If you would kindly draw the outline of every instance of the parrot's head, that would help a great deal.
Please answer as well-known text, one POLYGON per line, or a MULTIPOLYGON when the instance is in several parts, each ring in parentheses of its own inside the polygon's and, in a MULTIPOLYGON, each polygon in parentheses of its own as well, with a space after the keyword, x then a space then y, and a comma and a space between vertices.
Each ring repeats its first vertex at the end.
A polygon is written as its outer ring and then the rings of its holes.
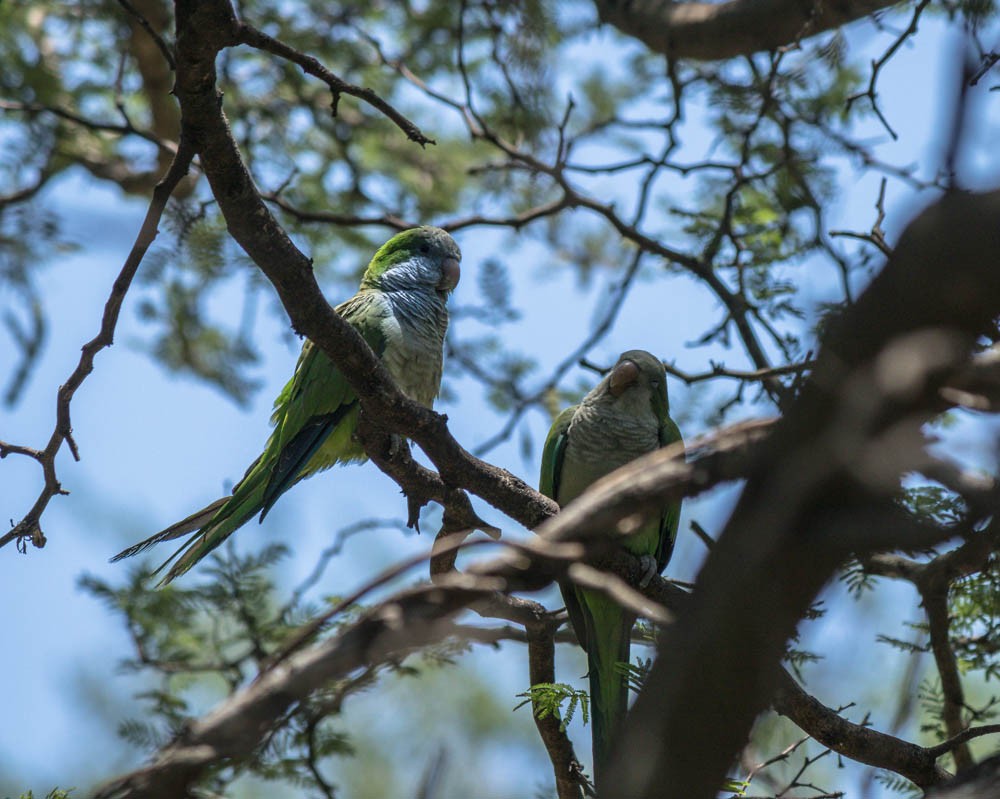
POLYGON ((459 283, 461 253, 457 244, 447 232, 437 227, 423 226, 406 230, 392 237, 377 251, 362 277, 361 286, 386 291, 436 291, 444 299, 459 283))
POLYGON ((625 405, 636 413, 642 413, 651 408, 658 418, 662 418, 669 415, 669 406, 664 367, 661 361, 650 353, 642 350, 631 350, 622 354, 603 382, 604 389, 616 404, 625 405))

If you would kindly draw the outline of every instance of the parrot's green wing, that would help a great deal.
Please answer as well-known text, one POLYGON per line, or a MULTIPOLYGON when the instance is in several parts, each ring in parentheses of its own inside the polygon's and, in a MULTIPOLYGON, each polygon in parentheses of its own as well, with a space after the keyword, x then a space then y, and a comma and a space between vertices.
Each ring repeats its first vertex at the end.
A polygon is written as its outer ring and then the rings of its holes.
MULTIPOLYGON (((571 406, 559 414, 554 421, 547 436, 543 449, 541 470, 539 482, 539 492, 557 501, 561 482, 565 451, 568 440, 568 429, 578 406, 571 406)), ((587 626, 578 596, 571 582, 560 580, 560 586, 572 628, 576 631, 579 642, 583 649, 587 651, 588 643, 586 633, 587 626)))
MULTIPOLYGON (((353 389, 335 364, 310 342, 306 341, 292 377, 279 394, 272 417, 273 430, 261 455, 252 463, 229 497, 224 497, 116 556, 116 560, 142 551, 154 543, 190 535, 186 543, 161 569, 173 562, 162 583, 177 577, 214 549, 243 524, 259 513, 262 520, 280 495, 302 479, 338 463, 365 460, 367 456, 356 437, 360 403, 353 389)), ((335 309, 358 331, 393 376, 403 393, 429 407, 439 392, 444 339, 448 325, 447 298, 459 282, 461 253, 457 243, 443 229, 425 226, 400 232, 381 245, 364 271, 357 294, 335 309)))
MULTIPOLYGON (((655 555, 659 572, 662 573, 670 559, 676 539, 680 518, 681 502, 677 501, 664 508, 660 522, 660 529, 659 544, 655 555)), ((678 427, 671 417, 667 415, 661 417, 661 423, 659 431, 659 442, 661 448, 683 440, 678 427)))
POLYGON ((571 406, 558 415, 554 421, 547 436, 543 449, 541 471, 539 483, 539 492, 554 500, 557 499, 560 478, 567 439, 567 433, 577 406, 571 406))
MULTIPOLYGON (((265 516, 279 496, 296 482, 336 463, 364 459, 365 453, 352 438, 356 430, 357 396, 343 375, 322 351, 307 340, 294 373, 277 399, 272 417, 276 429, 268 448, 275 450, 269 478, 262 497, 261 519, 265 516)), ((379 294, 360 293, 337 307, 338 313, 358 330, 377 356, 382 357, 386 342, 381 323, 389 309, 379 302, 379 294)))

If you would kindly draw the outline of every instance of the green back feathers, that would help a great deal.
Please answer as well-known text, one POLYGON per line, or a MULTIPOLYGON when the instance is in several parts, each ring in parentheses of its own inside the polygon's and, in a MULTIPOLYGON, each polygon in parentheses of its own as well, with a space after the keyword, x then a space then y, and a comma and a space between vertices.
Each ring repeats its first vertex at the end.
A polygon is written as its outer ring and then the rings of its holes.
POLYGON ((539 492, 558 502, 559 479, 561 474, 564 453, 567 440, 567 431, 578 406, 571 406, 560 413, 556 418, 547 436, 543 449, 541 471, 539 482, 539 492))

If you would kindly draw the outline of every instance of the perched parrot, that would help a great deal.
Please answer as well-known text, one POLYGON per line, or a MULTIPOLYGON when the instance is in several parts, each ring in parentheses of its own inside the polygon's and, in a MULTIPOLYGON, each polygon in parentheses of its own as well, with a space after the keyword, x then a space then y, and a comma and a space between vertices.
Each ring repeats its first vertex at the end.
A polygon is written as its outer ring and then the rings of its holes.
MULTIPOLYGON (((564 410, 555 420, 544 444, 539 490, 562 506, 582 494, 592 483, 627 463, 651 451, 681 440, 680 431, 670 417, 664 367, 656 357, 640 349, 623 353, 609 374, 577 405, 564 410)), ((599 789, 602 772, 627 711, 628 680, 615 663, 629 663, 631 630, 637 617, 607 596, 564 582, 560 587, 576 636, 587 653, 590 687, 593 755, 596 782, 599 789)), ((676 501, 632 534, 622 538, 622 546, 645 561, 649 577, 665 568, 672 552, 679 521, 680 503, 676 501)))
MULTIPOLYGON (((157 543, 197 531, 160 569, 179 556, 160 583, 165 584, 187 571, 257 513, 262 520, 279 496, 300 480, 339 463, 366 460, 366 454, 354 437, 358 421, 359 401, 349 383, 326 355, 306 340, 292 376, 275 401, 271 422, 274 428, 261 455, 251 465, 230 496, 222 498, 150 538, 119 553, 112 561, 132 556, 157 543)), ((402 392, 422 405, 431 406, 440 389, 443 344, 448 324, 447 299, 459 281, 461 252, 450 234, 439 228, 426 226, 407 230, 395 235, 378 250, 364 272, 358 292, 335 310, 359 332, 383 363, 402 392)))

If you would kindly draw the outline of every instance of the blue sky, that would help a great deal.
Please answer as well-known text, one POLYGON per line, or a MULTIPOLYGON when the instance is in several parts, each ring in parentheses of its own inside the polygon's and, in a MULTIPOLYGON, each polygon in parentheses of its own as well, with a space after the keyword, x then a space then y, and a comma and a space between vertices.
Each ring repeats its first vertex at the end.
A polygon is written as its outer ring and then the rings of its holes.
MULTIPOLYGON (((0 793, 86 785, 141 761, 141 754, 116 740, 113 720, 128 711, 128 697, 143 681, 116 671, 131 646, 119 622, 75 586, 83 572, 117 580, 123 567, 106 563, 111 554, 214 499, 238 477, 264 444, 271 401, 291 372, 298 349, 285 343, 286 323, 261 312, 257 327, 263 386, 245 411, 203 384, 169 375, 129 343, 144 337, 132 299, 125 304, 114 347, 103 352, 73 403, 73 426, 83 460, 77 464, 63 451, 58 473, 70 496, 54 498, 42 521, 50 544, 21 557, 10 546, 0 553, 0 600, 6 608, 0 678, 4 724, 0 725, 0 793)), ((97 332, 102 305, 139 227, 146 205, 94 184, 77 172, 48 190, 44 201, 63 216, 77 252, 57 256, 39 278, 52 323, 45 353, 18 407, 0 414, 0 439, 41 447, 52 431, 56 387, 72 372, 82 344, 97 332)), ((400 516, 406 511, 396 486, 371 465, 338 469, 300 485, 282 499, 263 525, 249 524, 237 536, 240 548, 251 550, 277 537, 289 539, 296 554, 280 566, 280 582, 290 587, 305 577, 334 532, 357 518, 400 516)), ((901 137, 892 143, 874 123, 871 132, 885 161, 937 163, 943 126, 942 86, 953 80, 954 37, 938 19, 923 22, 921 35, 892 61, 878 84, 884 111, 901 137)), ((904 667, 895 653, 873 643, 877 614, 905 602, 907 618, 918 618, 914 598, 906 587, 888 587, 866 603, 845 602, 835 586, 826 596, 834 610, 821 622, 806 627, 804 645, 823 650, 829 657, 807 671, 830 705, 865 699, 848 691, 852 681, 904 667), (858 629, 874 631, 857 647, 858 629)), ((529 246, 510 265, 521 321, 506 328, 511 345, 537 352, 544 366, 557 364, 584 334, 607 283, 604 275, 583 289, 568 271, 550 272, 531 260, 529 246)), ((676 357, 678 366, 700 372, 719 351, 684 347, 714 307, 710 297, 683 277, 645 283, 630 295, 613 333, 593 354, 609 363, 623 350, 639 346, 676 357)), ((354 537, 328 571, 317 593, 346 593, 393 560, 427 549, 431 538, 388 530, 354 537)), ((526 737, 501 740, 496 749, 475 753, 500 796, 508 795, 510 752, 539 785, 550 779, 547 764, 524 709, 511 721, 526 737)), ((965 185, 984 187, 1000 184, 1000 160, 994 146, 1000 118, 994 92, 992 105, 976 106, 973 139, 962 171, 965 185)), ((685 527, 692 517, 712 532, 720 528, 735 492, 729 487, 687 506, 677 553, 667 573, 679 579, 692 579, 704 551, 685 527)), ((462 381, 451 386, 461 400, 445 407, 454 435, 470 449, 493 433, 502 421, 488 410, 475 383, 462 381)), ((500 653, 476 652, 459 667, 488 672, 498 702, 512 707, 528 682, 522 650, 510 644, 500 653)), ((864 230, 871 226, 879 179, 842 170, 843 194, 830 218, 831 227, 864 230)), ((0 513, 17 521, 37 495, 41 478, 36 463, 11 456, 0 463, 0 513)), ((500 246, 497 234, 471 229, 456 236, 465 254, 458 302, 474 301, 475 269, 500 246)), ((348 704, 345 723, 401 725, 392 741, 407 741, 409 714, 390 722, 379 707, 387 698, 378 690, 348 704)), ((455 750, 452 768, 463 762, 462 743, 432 730, 407 744, 414 782, 441 743, 455 750)), ((890 181, 885 228, 892 242, 913 210, 927 201, 890 181)), ((534 483, 537 466, 522 459, 515 439, 492 452, 488 458, 534 483)), ((879 54, 885 43, 864 23, 851 32, 854 56, 862 63, 879 54)), ((798 271, 807 297, 817 301, 828 295, 833 275, 805 268, 798 271)), ((672 382, 672 402, 682 415, 696 420, 699 396, 672 382)), ((582 659, 573 651, 560 653, 561 678, 583 675, 582 659)), ((480 513, 512 536, 525 533, 477 500, 480 513)), ((981 434, 972 430, 962 441, 971 462, 982 457, 981 434)), ((386 689, 404 693, 415 715, 428 712, 410 685, 386 689)), ((579 754, 589 756, 588 732, 577 721, 571 729, 579 754)), ((536 414, 528 420, 539 447, 547 422, 536 414)), ((0 340, 0 374, 7 371, 6 341, 0 340)), ((743 366, 737 353, 724 356, 728 366, 743 366)), ((591 377, 578 369, 567 383, 591 377)), ((238 295, 217 297, 221 307, 238 295)))

